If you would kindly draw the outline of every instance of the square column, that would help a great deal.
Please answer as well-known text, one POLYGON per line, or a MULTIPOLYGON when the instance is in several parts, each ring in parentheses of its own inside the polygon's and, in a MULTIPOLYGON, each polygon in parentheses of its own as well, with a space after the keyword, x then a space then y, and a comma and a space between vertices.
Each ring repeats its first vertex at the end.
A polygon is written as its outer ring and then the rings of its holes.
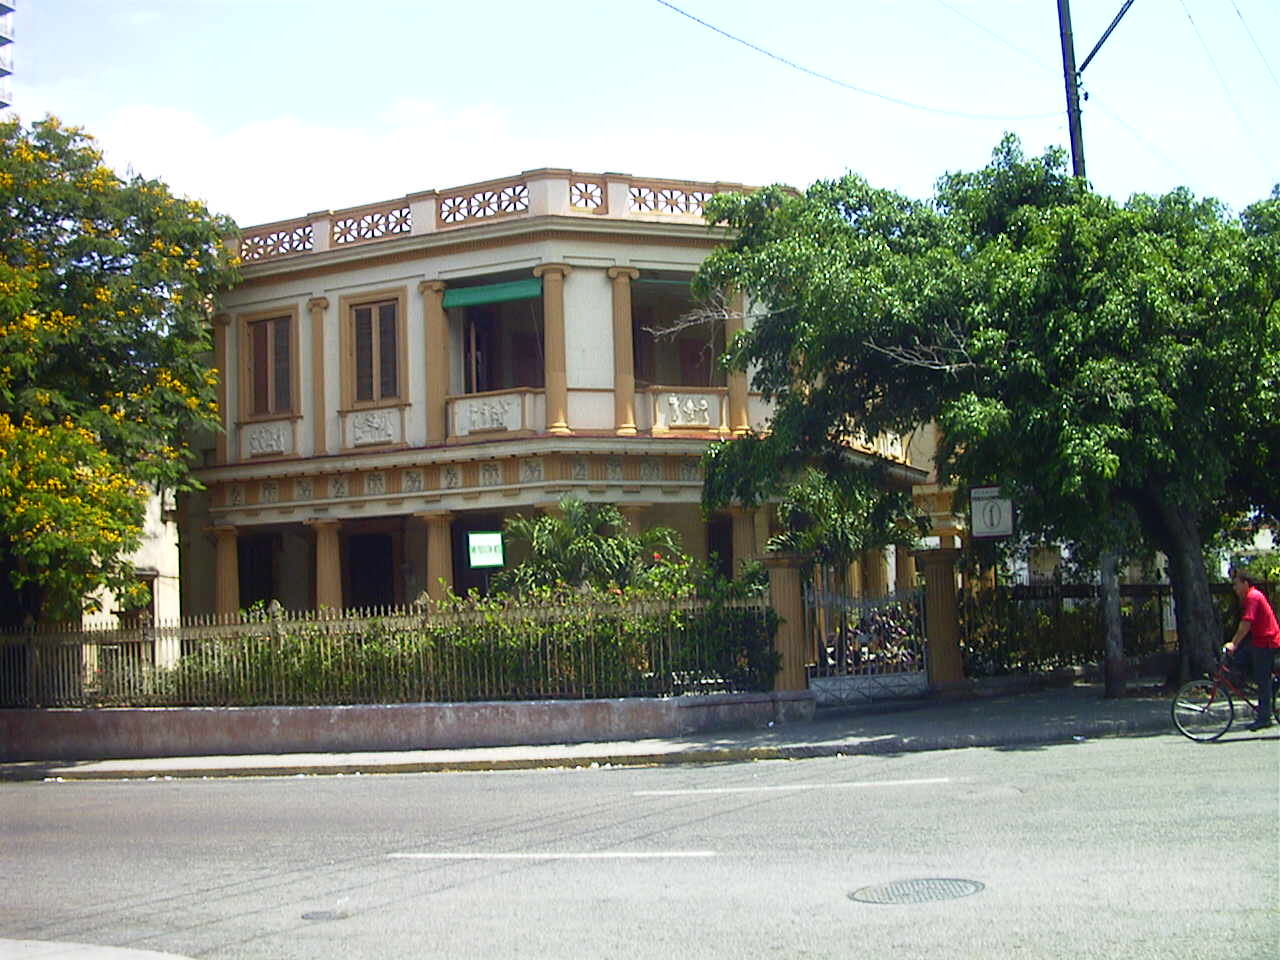
POLYGON ((732 547, 735 573, 740 576, 747 561, 755 557, 757 553, 755 511, 740 507, 730 508, 732 527, 732 547))
POLYGON ((451 527, 452 513, 442 511, 414 514, 415 518, 424 522, 427 530, 426 589, 429 599, 438 602, 443 599, 447 590, 451 590, 454 584, 451 527))
POLYGON ((234 526, 221 526, 213 528, 216 539, 215 590, 215 611, 218 615, 229 617, 239 613, 238 547, 237 530, 234 526))
POLYGON ((341 555, 339 535, 340 520, 311 520, 307 523, 316 533, 316 590, 315 605, 317 609, 341 610, 343 605, 341 555))

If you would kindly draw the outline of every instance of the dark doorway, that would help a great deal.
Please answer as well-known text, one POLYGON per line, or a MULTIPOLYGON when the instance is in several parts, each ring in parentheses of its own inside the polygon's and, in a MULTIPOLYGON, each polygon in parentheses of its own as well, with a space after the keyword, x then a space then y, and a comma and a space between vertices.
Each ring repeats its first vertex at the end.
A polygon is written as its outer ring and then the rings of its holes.
POLYGON ((734 565, 732 527, 732 522, 728 517, 715 516, 708 520, 707 529, 708 559, 710 566, 727 579, 732 578, 734 565))
POLYGON ((238 558, 239 599, 241 608, 248 609, 256 603, 267 603, 276 598, 276 560, 280 547, 280 536, 274 533, 265 533, 239 537, 237 542, 238 558))
POLYGON ((346 598, 346 606, 359 608, 394 605, 396 601, 394 542, 392 535, 387 533, 350 534, 346 539, 345 566, 348 573, 348 594, 346 598))

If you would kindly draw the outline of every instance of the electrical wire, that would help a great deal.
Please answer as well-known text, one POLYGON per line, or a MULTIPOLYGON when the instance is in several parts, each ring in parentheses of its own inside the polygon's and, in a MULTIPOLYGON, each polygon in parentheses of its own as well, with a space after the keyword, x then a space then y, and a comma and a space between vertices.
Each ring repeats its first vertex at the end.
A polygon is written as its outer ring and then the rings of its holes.
POLYGON ((1001 120, 1019 120, 1042 119, 1058 115, 1055 113, 1028 115, 1015 115, 974 113, 938 108, 902 99, 845 82, 794 62, 724 30, 664 0, 655 0, 661 5, 724 37, 796 70, 848 90, 911 109, 946 116, 970 119, 1001 120))
POLYGON ((1267 162, 1258 146, 1256 138, 1240 110, 1221 71, 1211 53, 1207 44, 1187 6, 1185 0, 1179 1, 1186 15, 1211 67, 1217 76, 1224 93, 1235 114, 1240 125, 1264 170, 1267 169, 1267 162))
POLYGON ((1246 33, 1264 66, 1267 70, 1276 86, 1280 89, 1280 80, 1272 69, 1263 52, 1259 46, 1241 12, 1238 5, 1232 0, 1232 5, 1236 12, 1246 33))

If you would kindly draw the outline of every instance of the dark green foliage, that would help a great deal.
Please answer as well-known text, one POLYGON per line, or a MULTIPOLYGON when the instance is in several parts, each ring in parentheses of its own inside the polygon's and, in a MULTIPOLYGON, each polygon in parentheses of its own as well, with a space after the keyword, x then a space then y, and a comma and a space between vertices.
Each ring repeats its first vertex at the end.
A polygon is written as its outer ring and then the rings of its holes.
POLYGON ((450 598, 443 611, 424 617, 400 617, 359 622, 267 623, 242 628, 233 638, 203 642, 186 653, 174 669, 158 673, 149 702, 177 705, 325 704, 663 696, 691 692, 770 689, 779 664, 771 645, 778 617, 764 605, 722 597, 706 602, 675 602, 629 594, 543 591, 535 598, 450 598))

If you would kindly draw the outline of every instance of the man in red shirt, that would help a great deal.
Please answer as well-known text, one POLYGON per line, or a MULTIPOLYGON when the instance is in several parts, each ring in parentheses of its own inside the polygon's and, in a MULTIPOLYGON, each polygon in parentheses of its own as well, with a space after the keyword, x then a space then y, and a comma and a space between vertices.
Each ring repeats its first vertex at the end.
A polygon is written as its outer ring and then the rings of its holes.
POLYGON ((1256 720, 1248 729, 1256 731, 1271 725, 1273 709, 1273 670, 1280 643, 1280 632, 1275 615, 1265 595, 1256 585, 1257 581, 1247 570, 1232 568, 1231 573, 1233 587, 1242 607, 1241 618, 1234 636, 1225 648, 1230 657, 1233 668, 1241 672, 1251 660, 1255 680, 1259 689, 1259 710, 1256 720))

